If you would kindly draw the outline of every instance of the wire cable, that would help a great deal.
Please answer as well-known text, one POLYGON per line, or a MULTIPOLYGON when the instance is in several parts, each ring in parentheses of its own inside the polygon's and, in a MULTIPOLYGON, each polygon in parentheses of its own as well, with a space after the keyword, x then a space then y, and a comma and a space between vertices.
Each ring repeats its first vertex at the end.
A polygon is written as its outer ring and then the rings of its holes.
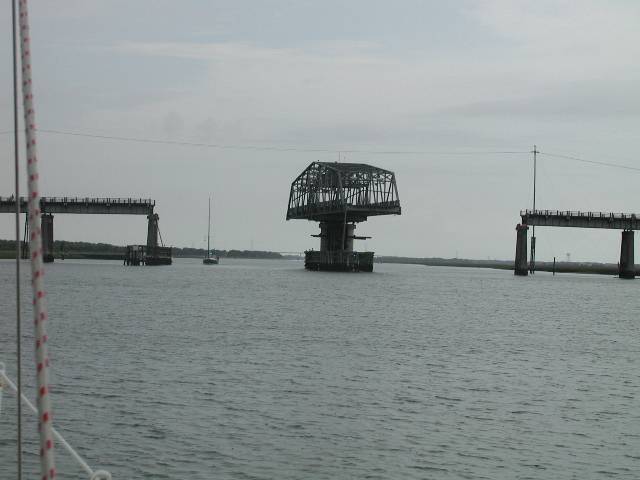
POLYGON ((547 152, 540 152, 541 155, 545 155, 551 157, 560 158, 583 163, 609 167, 616 168, 625 169, 635 171, 640 171, 640 168, 627 165, 620 164, 608 162, 589 160, 573 156, 558 154, 551 153, 547 152))
POLYGON ((407 154, 411 155, 416 154, 465 155, 498 154, 525 154, 530 152, 524 151, 466 151, 444 150, 384 150, 331 148, 325 147, 268 146, 212 143, 157 139, 96 134, 90 133, 49 129, 38 129, 39 132, 50 134, 82 137, 106 140, 140 143, 171 145, 207 148, 230 149, 245 150, 295 152, 320 153, 353 153, 376 154, 393 154, 398 155, 407 154))
MULTIPOLYGON (((79 137, 115 141, 138 143, 182 146, 191 147, 261 151, 295 152, 312 153, 329 153, 340 154, 344 153, 357 154, 386 155, 450 155, 454 156, 479 155, 522 155, 531 153, 530 151, 518 150, 475 150, 471 151, 449 150, 383 150, 351 148, 353 149, 322 147, 273 146, 214 143, 159 139, 98 134, 83 132, 52 129, 37 129, 37 131, 48 134, 79 137)), ((627 165, 610 162, 590 160, 579 157, 548 152, 538 151, 540 155, 574 161, 582 163, 636 171, 640 171, 640 168, 627 165)), ((12 131, 1 131, 0 135, 12 133, 12 131)))

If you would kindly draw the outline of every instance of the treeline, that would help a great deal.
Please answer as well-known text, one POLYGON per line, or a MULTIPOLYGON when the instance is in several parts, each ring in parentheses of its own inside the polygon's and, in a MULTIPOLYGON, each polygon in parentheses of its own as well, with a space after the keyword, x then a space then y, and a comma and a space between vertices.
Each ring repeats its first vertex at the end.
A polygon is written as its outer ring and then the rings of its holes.
POLYGON ((430 258, 398 257, 391 256, 383 256, 379 257, 374 257, 374 261, 381 263, 418 264, 432 266, 446 266, 467 267, 486 268, 513 269, 513 261, 495 260, 478 260, 451 258, 452 259, 438 258, 440 257, 430 258))
MULTIPOLYGON (((221 250, 213 249, 211 254, 225 258, 240 258, 263 259, 281 259, 285 258, 280 253, 268 251, 236 250, 221 250)), ((173 256, 177 258, 203 258, 206 253, 206 249, 186 248, 173 247, 173 256)))
POLYGON ((6 240, 0 239, 0 251, 8 251, 15 252, 15 240, 6 240))
MULTIPOLYGON (((56 253, 61 252, 65 252, 110 253, 124 253, 126 248, 127 247, 102 243, 76 242, 66 241, 54 241, 54 250, 56 253)), ((15 252, 15 240, 4 240, 0 239, 0 251, 6 251, 15 252)))
MULTIPOLYGON (((514 270, 514 262, 505 260, 484 260, 432 258, 424 258, 402 257, 385 256, 374 258, 375 262, 382 263, 415 264, 430 266, 465 267, 470 268, 486 268, 510 270, 514 270)), ((550 262, 536 261, 536 270, 541 271, 561 273, 582 273, 616 275, 618 272, 618 265, 609 263, 587 262, 555 262, 557 263, 550 262)), ((637 268, 637 273, 640 274, 640 269, 637 268)))
MULTIPOLYGON (((106 259, 117 258, 123 258, 126 250, 126 246, 121 246, 103 243, 77 242, 58 240, 54 242, 54 256, 57 258, 63 257, 68 258, 102 258, 106 259)), ((287 258, 276 252, 263 251, 239 250, 234 249, 230 250, 212 250, 213 254, 222 258, 273 259, 282 259, 287 258)), ((204 258, 206 251, 205 249, 173 247, 173 258, 204 258)), ((0 258, 11 258, 15 256, 15 241, 0 239, 0 258)))

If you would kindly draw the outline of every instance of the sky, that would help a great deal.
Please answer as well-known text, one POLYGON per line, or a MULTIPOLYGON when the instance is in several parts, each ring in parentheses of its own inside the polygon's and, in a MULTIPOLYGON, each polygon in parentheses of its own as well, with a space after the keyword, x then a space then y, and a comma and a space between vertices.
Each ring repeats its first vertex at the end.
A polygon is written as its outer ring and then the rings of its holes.
MULTIPOLYGON (((374 237, 356 246, 383 255, 513 259, 519 211, 533 205, 533 145, 539 148, 536 207, 549 209, 636 212, 640 171, 573 161, 557 155, 640 168, 636 153, 640 150, 640 29, 640 3, 634 1, 462 0, 454 2, 406 0, 297 1, 93 0, 30 1, 33 73, 43 195, 155 198, 164 242, 173 246, 206 247, 208 197, 213 201, 213 241, 214 247, 298 252, 318 246, 316 222, 284 221, 291 181, 314 160, 369 163, 395 172, 403 213, 399 216, 377 217, 358 225, 356 234, 374 237), (206 144, 202 146, 125 141, 94 136, 118 137, 206 144)), ((537 258, 618 262, 620 237, 619 231, 538 228, 537 258)), ((56 215, 55 239, 123 244, 146 242, 146 220, 140 217, 56 215)), ((13 193, 12 118, 10 10, 8 3, 0 11, 0 116, 0 196, 13 193)), ((0 239, 13 236, 13 217, 0 215, 0 239)))

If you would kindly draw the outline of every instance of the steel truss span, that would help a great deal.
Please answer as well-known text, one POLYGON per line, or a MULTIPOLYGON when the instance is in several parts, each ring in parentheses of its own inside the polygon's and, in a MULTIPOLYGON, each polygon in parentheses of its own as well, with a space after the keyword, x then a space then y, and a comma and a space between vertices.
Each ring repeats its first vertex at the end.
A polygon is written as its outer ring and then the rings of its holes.
POLYGON ((365 164, 349 163, 313 162, 292 182, 286 219, 304 219, 323 222, 343 221, 350 222, 361 222, 366 220, 368 216, 381 215, 401 214, 401 210, 394 172, 365 164))

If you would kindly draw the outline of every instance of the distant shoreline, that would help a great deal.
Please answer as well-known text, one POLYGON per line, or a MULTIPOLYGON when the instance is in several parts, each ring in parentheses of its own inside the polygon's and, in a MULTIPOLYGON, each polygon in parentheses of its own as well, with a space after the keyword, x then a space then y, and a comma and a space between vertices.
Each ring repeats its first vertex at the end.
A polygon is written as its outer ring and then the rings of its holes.
MULTIPOLYGON (((54 243, 54 255, 56 259, 81 259, 104 260, 123 260, 126 247, 100 243, 58 241, 54 243)), ((406 257, 396 256, 378 256, 373 259, 375 263, 411 264, 418 265, 475 268, 486 268, 508 270, 514 270, 514 262, 503 260, 486 260, 406 257)), ((559 273, 578 273, 612 275, 618 275, 618 268, 617 264, 591 262, 556 262, 555 271, 559 273)), ((213 250, 213 254, 223 258, 284 260, 289 259, 301 259, 300 256, 283 254, 269 251, 237 250, 213 250)), ((205 257, 205 249, 173 247, 173 258, 194 258, 199 259, 205 257)), ((0 240, 0 259, 15 259, 14 240, 0 240)), ((553 262, 540 262, 536 264, 536 271, 553 272, 553 262)), ((640 277, 640 271, 637 267, 636 272, 640 277)))
MULTIPOLYGON (((411 264, 429 266, 463 267, 470 268, 486 268, 506 270, 514 270, 514 262, 502 260, 483 260, 461 259, 429 258, 398 257, 392 256, 381 256, 374 259, 375 263, 386 263, 411 264)), ((618 275, 618 264, 590 262, 556 262, 555 269, 555 273, 580 273, 593 274, 618 275)), ((538 261, 536 264, 536 271, 553 272, 554 270, 553 262, 544 262, 538 261)), ((640 275, 640 270, 636 268, 637 274, 640 275)))
MULTIPOLYGON (((126 247, 109 244, 84 242, 54 241, 54 259, 63 259, 124 260, 126 247)), ((225 258, 266 259, 284 259, 301 258, 298 256, 281 254, 277 252, 248 250, 218 250, 214 249, 211 254, 225 258)), ((204 258, 207 250, 187 247, 172 247, 173 258, 204 258)), ((8 259, 15 258, 15 240, 0 240, 0 259, 8 259)))

